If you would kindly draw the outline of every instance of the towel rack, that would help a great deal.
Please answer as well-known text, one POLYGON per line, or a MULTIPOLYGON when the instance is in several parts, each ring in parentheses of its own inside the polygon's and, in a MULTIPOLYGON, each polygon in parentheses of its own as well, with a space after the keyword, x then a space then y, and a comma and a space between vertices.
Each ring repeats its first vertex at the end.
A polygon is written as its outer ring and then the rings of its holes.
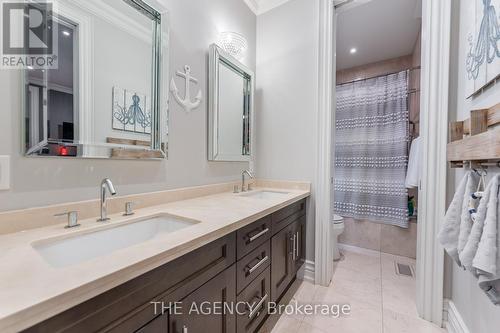
POLYGON ((447 146, 447 159, 450 163, 452 167, 463 167, 467 165, 467 162, 478 164, 485 167, 490 166, 500 166, 495 162, 500 162, 500 127, 494 125, 500 124, 500 103, 490 108, 471 111, 469 119, 450 123, 449 130, 450 143, 447 146))

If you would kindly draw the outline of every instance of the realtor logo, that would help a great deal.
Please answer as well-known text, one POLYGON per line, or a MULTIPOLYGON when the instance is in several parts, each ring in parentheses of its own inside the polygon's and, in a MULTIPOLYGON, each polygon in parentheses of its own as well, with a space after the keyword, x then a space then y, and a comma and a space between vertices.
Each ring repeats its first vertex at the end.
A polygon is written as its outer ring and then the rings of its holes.
POLYGON ((5 69, 10 68, 18 69, 23 68, 36 69, 52 69, 57 68, 57 56, 54 54, 57 49, 57 25, 52 23, 51 16, 53 12, 53 3, 44 1, 4 1, 2 3, 2 52, 1 67, 5 69))

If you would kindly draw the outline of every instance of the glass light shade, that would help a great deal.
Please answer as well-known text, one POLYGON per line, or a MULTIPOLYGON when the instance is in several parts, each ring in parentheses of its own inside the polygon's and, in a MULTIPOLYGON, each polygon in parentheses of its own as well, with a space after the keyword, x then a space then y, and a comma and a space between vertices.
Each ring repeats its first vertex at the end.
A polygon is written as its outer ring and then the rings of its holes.
POLYGON ((239 60, 243 58, 248 46, 246 38, 242 35, 238 33, 234 32, 222 32, 219 36, 218 44, 221 48, 232 56, 239 60))

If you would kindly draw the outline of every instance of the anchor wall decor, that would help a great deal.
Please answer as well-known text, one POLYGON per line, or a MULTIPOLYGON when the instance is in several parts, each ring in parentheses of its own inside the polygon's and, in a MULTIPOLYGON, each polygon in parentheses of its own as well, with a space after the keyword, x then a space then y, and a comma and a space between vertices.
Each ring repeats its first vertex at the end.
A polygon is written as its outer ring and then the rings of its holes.
POLYGON ((191 101, 190 88, 190 83, 192 82, 198 85, 198 80, 191 76, 191 71, 190 66, 186 65, 184 67, 184 73, 180 71, 176 71, 176 75, 185 79, 185 97, 181 98, 179 91, 175 83, 174 77, 171 79, 170 86, 170 90, 174 97, 177 102, 183 107, 186 112, 190 112, 195 109, 199 107, 202 101, 202 93, 201 88, 198 92, 196 96, 194 101, 191 101))

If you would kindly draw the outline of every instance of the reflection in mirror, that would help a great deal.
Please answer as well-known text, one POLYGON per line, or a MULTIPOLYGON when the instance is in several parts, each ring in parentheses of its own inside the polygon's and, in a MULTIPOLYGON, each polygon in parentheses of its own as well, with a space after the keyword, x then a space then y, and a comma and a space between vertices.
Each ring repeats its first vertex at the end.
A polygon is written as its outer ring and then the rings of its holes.
POLYGON ((218 161, 249 161, 251 156, 251 141, 253 109, 253 97, 254 91, 253 72, 215 44, 210 46, 209 94, 210 98, 209 109, 209 140, 208 154, 209 160, 218 161))
POLYGON ((27 68, 27 125, 26 130, 27 154, 48 151, 52 154, 57 153, 58 143, 62 143, 61 147, 68 147, 61 150, 63 154, 76 156, 76 149, 72 149, 71 143, 75 142, 75 137, 78 138, 78 132, 75 134, 75 123, 78 123, 78 101, 74 98, 78 91, 78 57, 74 57, 75 48, 78 44, 77 27, 69 21, 65 21, 62 17, 52 17, 50 23, 53 30, 58 31, 58 48, 59 60, 57 69, 39 69, 27 68))
POLYGON ((70 0, 59 3, 50 19, 47 29, 57 35, 58 67, 54 69, 41 69, 27 68, 25 78, 25 130, 26 156, 53 156, 99 158, 165 158, 167 149, 167 95, 161 96, 161 88, 166 75, 162 70, 166 63, 165 49, 167 34, 166 23, 162 21, 162 14, 140 0, 109 0, 105 2, 97 0, 79 1, 70 0))

